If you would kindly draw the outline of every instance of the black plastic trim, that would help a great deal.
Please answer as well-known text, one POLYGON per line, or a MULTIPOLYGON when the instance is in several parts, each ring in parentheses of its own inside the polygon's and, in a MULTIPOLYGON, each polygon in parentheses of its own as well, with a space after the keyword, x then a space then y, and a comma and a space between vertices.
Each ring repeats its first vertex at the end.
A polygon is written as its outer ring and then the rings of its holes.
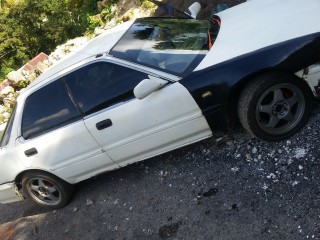
POLYGON ((9 181, 2 183, 0 183, 0 186, 3 185, 11 183, 15 183, 14 179, 13 181, 9 181))

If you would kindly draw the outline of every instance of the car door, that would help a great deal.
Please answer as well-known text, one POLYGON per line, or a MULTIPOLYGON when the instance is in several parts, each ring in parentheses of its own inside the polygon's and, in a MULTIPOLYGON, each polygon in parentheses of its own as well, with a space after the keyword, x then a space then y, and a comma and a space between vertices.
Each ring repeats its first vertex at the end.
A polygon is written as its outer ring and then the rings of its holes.
POLYGON ((21 135, 16 142, 19 157, 26 168, 43 170, 51 172, 71 183, 74 183, 92 176, 101 171, 106 170, 110 170, 118 167, 102 150, 100 145, 94 139, 87 129, 83 121, 83 117, 74 104, 68 94, 65 87, 64 78, 55 81, 43 87, 26 97, 21 123, 21 135))
POLYGON ((182 85, 177 82, 168 83, 166 86, 143 99, 139 100, 134 97, 133 90, 136 85, 144 79, 149 78, 146 73, 121 65, 106 61, 97 61, 84 67, 74 79, 78 79, 77 81, 70 79, 67 83, 74 97, 78 103, 85 116, 84 122, 90 132, 110 158, 121 166, 159 154, 167 151, 202 139, 211 135, 211 131, 199 108, 189 93, 182 85))

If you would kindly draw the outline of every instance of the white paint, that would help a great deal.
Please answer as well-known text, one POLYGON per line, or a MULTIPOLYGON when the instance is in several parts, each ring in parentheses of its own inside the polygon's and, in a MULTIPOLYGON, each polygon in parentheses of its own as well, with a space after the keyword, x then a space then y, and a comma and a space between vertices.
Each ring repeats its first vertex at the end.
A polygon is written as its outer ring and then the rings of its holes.
POLYGON ((302 1, 300 0, 257 0, 250 1, 228 9, 217 14, 221 19, 221 27, 217 39, 209 53, 195 70, 195 71, 203 69, 207 67, 265 47, 296 38, 314 33, 320 32, 320 0, 314 0, 302 1))
POLYGON ((123 104, 109 110, 103 111, 97 115, 85 119, 86 126, 110 157, 110 158, 121 166, 153 156, 207 137, 211 136, 211 130, 196 103, 188 91, 180 83, 174 83, 155 92, 141 100, 135 99, 123 104), (110 127, 100 131, 96 129, 96 123, 109 118, 114 124, 110 127))
POLYGON ((6 183, 8 184, 0 185, 0 202, 1 204, 6 203, 14 202, 18 201, 23 200, 23 198, 18 192, 16 186, 12 183, 6 183))
MULTIPOLYGON (((30 169, 44 170, 53 174, 70 183, 75 183, 91 177, 103 172, 111 170, 184 146, 211 136, 212 132, 200 109, 188 91, 178 82, 169 84, 141 100, 135 99, 122 103, 117 104, 76 122, 49 132, 29 140, 24 140, 21 136, 21 120, 25 99, 36 90, 46 85, 45 81, 35 87, 24 92, 18 99, 16 114, 13 124, 13 129, 8 145, 0 149, 0 183, 13 181, 20 172, 30 169), (113 123, 111 127, 98 131, 95 124, 106 119, 111 119, 113 123), (29 157, 25 156, 25 151, 32 148, 37 148, 38 154, 29 157)), ((4 202, 18 200, 13 195, 14 183, 12 188, 0 193, 0 200, 4 202)))
POLYGON ((91 171, 101 168, 105 168, 108 170, 113 169, 118 166, 101 151, 101 146, 97 144, 85 126, 82 120, 79 121, 49 132, 38 137, 25 141, 21 140, 22 138, 16 142, 15 151, 18 158, 21 159, 21 162, 25 169, 42 169, 50 172, 58 176, 71 183, 79 182, 79 179, 83 180, 82 175, 90 174, 91 171), (36 148, 39 153, 28 158, 24 152, 32 148, 36 148))
POLYGON ((134 96, 138 99, 142 99, 148 96, 152 93, 164 86, 164 85, 168 83, 167 81, 157 78, 150 76, 148 77, 151 79, 145 79, 140 82, 134 89, 134 96))
POLYGON ((201 6, 199 2, 194 2, 188 9, 190 13, 190 16, 195 19, 196 19, 197 16, 201 9, 201 6))
POLYGON ((315 96, 319 96, 320 86, 320 63, 319 63, 312 65, 307 68, 300 71, 296 73, 297 76, 306 80, 308 84, 315 96), (317 92, 316 90, 317 88, 317 92))

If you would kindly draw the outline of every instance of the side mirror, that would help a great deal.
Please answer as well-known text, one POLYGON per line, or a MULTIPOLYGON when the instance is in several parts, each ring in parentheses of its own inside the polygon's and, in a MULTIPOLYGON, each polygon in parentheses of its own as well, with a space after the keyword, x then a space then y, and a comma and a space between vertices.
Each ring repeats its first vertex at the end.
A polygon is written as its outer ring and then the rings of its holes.
POLYGON ((149 76, 149 79, 145 79, 140 82, 134 89, 134 94, 137 99, 142 99, 148 96, 152 93, 156 91, 162 87, 166 84, 167 84, 167 81, 151 76, 149 76))
POLYGON ((201 9, 201 6, 199 2, 196 2, 192 4, 188 9, 190 13, 190 16, 195 19, 196 19, 197 16, 201 9))

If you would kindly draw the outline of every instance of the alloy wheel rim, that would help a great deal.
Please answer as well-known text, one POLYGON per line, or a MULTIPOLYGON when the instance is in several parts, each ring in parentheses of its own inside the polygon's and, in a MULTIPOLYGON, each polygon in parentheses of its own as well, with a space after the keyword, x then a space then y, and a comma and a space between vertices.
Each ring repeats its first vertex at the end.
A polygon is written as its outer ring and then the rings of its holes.
POLYGON ((257 122, 260 128, 268 134, 277 135, 283 134, 288 132, 298 125, 303 116, 305 109, 305 100, 302 91, 297 87, 288 83, 284 83, 275 85, 266 90, 259 99, 257 104, 255 113, 257 122))
POLYGON ((35 177, 28 180, 27 185, 27 190, 36 201, 45 205, 50 205, 50 206, 59 204, 61 201, 61 193, 56 185, 49 180, 44 178, 39 177, 35 177))

